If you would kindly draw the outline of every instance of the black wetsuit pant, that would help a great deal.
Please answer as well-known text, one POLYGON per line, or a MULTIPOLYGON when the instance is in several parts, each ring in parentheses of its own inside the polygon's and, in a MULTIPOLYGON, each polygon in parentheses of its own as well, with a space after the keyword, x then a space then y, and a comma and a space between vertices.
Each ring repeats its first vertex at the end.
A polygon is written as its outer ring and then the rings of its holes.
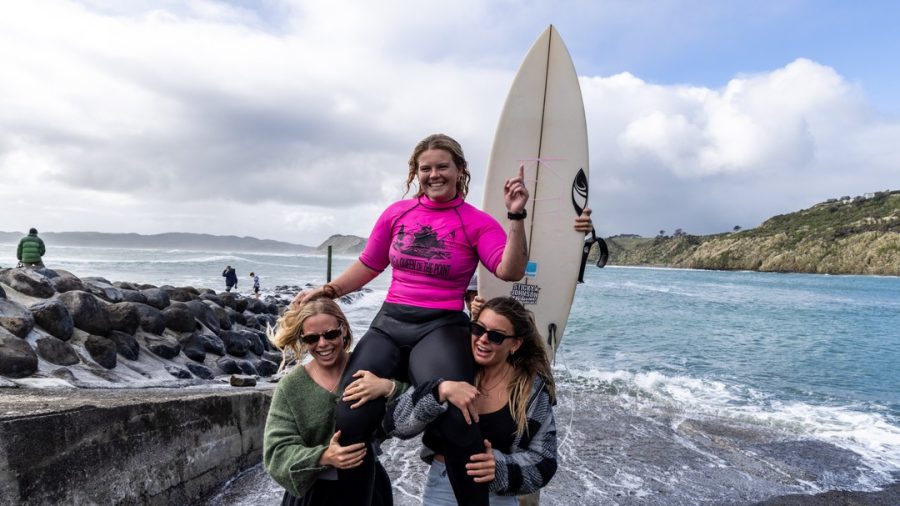
MULTIPOLYGON (((367 370, 382 378, 396 378, 417 385, 437 378, 474 383, 474 364, 468 327, 468 317, 461 311, 429 309, 397 304, 385 303, 352 354, 341 382, 341 391, 354 380, 353 375, 360 370, 367 370)), ((336 413, 336 430, 341 430, 340 445, 346 445, 366 441, 368 450, 362 465, 350 470, 338 470, 342 504, 350 506, 368 506, 371 502, 376 461, 371 441, 384 416, 386 399, 380 398, 355 409, 350 409, 350 403, 338 402, 336 413)), ((430 427, 436 430, 445 444, 445 458, 448 475, 459 505, 488 506, 488 485, 476 483, 466 472, 465 466, 471 455, 484 452, 482 436, 477 424, 468 425, 459 409, 451 405, 448 411, 432 423, 430 427)))
MULTIPOLYGON (((339 486, 338 481, 320 479, 315 481, 311 488, 300 498, 295 497, 286 490, 283 496, 281 506, 336 506, 341 504, 339 497, 339 486)), ((382 465, 376 461, 375 482, 372 506, 393 506, 390 479, 382 465)))

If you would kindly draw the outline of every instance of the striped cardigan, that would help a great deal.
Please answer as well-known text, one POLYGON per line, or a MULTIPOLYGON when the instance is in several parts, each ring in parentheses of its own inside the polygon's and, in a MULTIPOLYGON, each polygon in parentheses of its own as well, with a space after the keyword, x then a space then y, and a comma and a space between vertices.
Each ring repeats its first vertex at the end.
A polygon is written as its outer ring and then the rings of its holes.
MULTIPOLYGON (((491 492, 500 495, 522 495, 531 493, 545 486, 557 471, 557 437, 555 420, 550 397, 543 379, 539 376, 534 379, 526 411, 526 430, 521 434, 515 434, 511 454, 505 454, 496 449, 492 450, 496 463, 495 479, 489 485, 491 492)), ((424 431, 425 427, 449 409, 449 402, 440 403, 436 396, 437 387, 442 379, 427 382, 414 389, 410 389, 389 403, 383 423, 384 430, 390 436, 408 440, 424 431)), ((429 465, 433 460, 434 452, 425 447, 420 455, 429 465)))

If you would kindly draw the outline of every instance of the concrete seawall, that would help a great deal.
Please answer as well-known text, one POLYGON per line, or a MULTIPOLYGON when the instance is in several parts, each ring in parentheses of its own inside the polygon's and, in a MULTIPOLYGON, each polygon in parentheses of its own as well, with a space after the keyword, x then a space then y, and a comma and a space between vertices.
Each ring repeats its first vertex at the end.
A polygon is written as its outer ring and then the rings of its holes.
POLYGON ((258 389, 240 390, 212 387, 179 389, 51 390, 2 390, 0 394, 0 504, 186 504, 203 496, 237 472, 260 461, 264 426, 272 390, 258 389))

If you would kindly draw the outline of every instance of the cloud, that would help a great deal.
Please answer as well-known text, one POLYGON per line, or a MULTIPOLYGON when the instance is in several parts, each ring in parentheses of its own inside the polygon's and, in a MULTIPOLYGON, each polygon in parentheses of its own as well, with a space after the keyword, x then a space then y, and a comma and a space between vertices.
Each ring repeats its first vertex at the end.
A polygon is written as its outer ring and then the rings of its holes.
MULTIPOLYGON (((78 2, 36 0, 16 3, 0 20, 0 66, 0 210, 6 227, 63 230, 85 229, 144 232, 189 231, 248 235, 316 244, 332 233, 366 234, 381 208, 402 195, 409 150, 423 136, 442 130, 462 142, 474 174, 470 200, 478 203, 493 130, 516 67, 549 16, 549 7, 531 1, 490 4, 473 0, 428 6, 416 2, 194 1, 78 2)), ((654 84, 630 73, 581 77, 591 144, 592 202, 600 233, 654 233, 661 228, 701 233, 753 226, 772 214, 789 211, 834 196, 877 190, 889 185, 897 165, 898 123, 875 115, 856 83, 849 82, 834 68, 800 57, 779 68, 735 77, 721 87, 654 84)), ((605 27, 615 26, 615 16, 592 7, 584 19, 572 20, 574 40, 584 40, 593 16, 605 27)), ((577 64, 599 69, 591 54, 573 53, 577 64)), ((629 18, 638 22, 644 10, 624 9, 629 18)))

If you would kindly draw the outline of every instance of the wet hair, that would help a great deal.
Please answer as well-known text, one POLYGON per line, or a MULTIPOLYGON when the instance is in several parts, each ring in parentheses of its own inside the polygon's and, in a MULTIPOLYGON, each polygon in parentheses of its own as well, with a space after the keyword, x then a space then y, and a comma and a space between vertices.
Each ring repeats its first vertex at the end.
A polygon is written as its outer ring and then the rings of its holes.
POLYGON ((32 227, 29 231, 29 234, 38 234, 38 233, 37 229, 32 227))
POLYGON ((288 309, 278 320, 275 328, 267 327, 267 337, 272 344, 282 351, 282 362, 278 370, 283 370, 291 354, 295 360, 301 360, 309 347, 299 339, 303 332, 303 325, 308 318, 321 314, 331 315, 337 319, 340 325, 345 330, 343 350, 348 351, 352 343, 352 333, 346 317, 338 305, 331 299, 324 297, 319 297, 308 301, 296 309, 288 309))
MULTIPOLYGON (((421 141, 416 145, 408 162, 409 168, 408 178, 406 182, 406 190, 405 195, 411 188, 412 182, 416 180, 417 172, 419 167, 418 160, 419 156, 425 151, 432 149, 440 149, 449 152, 460 173, 456 186, 457 194, 464 200, 468 192, 469 182, 471 178, 461 145, 455 140, 447 135, 438 133, 430 135, 421 141)), ((424 189, 419 187, 415 196, 418 197, 424 194, 424 189)))
POLYGON ((553 379, 550 364, 544 347, 543 340, 537 328, 533 314, 514 298, 508 297, 498 297, 485 302, 480 314, 488 310, 507 319, 512 325, 515 336, 523 342, 516 352, 507 356, 507 361, 514 367, 507 386, 508 402, 510 412, 517 425, 517 433, 521 435, 527 428, 526 411, 534 378, 539 374, 546 384, 552 403, 556 403, 555 383, 553 379))

